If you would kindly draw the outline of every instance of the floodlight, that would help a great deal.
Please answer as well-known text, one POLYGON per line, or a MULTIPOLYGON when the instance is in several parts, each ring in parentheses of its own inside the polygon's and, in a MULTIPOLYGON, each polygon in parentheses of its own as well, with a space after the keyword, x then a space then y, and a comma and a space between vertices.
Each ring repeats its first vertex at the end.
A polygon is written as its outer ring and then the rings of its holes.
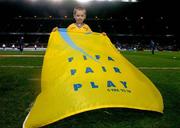
POLYGON ((90 1, 93 1, 91 0, 75 0, 82 3, 86 3, 90 1))

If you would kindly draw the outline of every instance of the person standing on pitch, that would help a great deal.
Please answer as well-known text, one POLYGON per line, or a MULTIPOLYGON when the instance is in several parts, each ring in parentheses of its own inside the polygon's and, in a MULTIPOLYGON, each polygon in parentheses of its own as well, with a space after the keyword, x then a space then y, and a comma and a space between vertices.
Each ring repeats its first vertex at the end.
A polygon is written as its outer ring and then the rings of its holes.
POLYGON ((19 49, 22 54, 23 51, 23 46, 24 42, 24 38, 23 35, 20 39, 19 44, 19 49))
MULTIPOLYGON (((86 24, 85 25, 84 21, 86 18, 86 9, 82 7, 75 7, 73 11, 73 16, 75 20, 75 23, 70 24, 67 28, 67 31, 72 32, 92 32, 91 28, 86 24)), ((58 27, 54 27, 52 31, 54 32, 54 31, 58 30, 58 27)), ((106 36, 106 33, 105 32, 101 33, 106 36)))
POLYGON ((154 56, 155 47, 155 43, 152 39, 150 42, 150 44, 152 53, 154 56))

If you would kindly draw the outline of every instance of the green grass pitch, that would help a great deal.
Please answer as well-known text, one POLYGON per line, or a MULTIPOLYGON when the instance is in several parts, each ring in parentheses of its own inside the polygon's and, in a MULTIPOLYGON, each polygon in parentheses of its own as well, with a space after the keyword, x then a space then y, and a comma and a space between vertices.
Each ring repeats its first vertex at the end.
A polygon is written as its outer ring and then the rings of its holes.
MULTIPOLYGON (((86 112, 75 115, 57 122, 44 127, 42 128, 179 128, 180 124, 180 52, 171 52, 167 51, 163 52, 155 52, 155 55, 152 55, 151 52, 125 51, 121 53, 132 63, 139 68, 146 76, 150 78, 162 94, 164 102, 164 114, 153 112, 130 109, 121 108, 105 109, 100 109, 86 112)), ((44 52, 27 52, 19 53, 18 51, 14 52, 8 51, 0 51, 0 128, 21 128, 24 120, 28 113, 31 105, 37 96, 40 92, 40 84, 41 68, 43 61, 43 57, 1 57, 1 55, 44 55, 44 52)))

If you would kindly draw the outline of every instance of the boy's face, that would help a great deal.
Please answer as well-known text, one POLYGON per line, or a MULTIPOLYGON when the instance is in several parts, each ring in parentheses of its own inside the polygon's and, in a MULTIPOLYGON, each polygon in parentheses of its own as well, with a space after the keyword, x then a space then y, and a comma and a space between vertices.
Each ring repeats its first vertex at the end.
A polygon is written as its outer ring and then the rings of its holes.
POLYGON ((86 17, 85 10, 76 10, 76 13, 74 15, 74 19, 75 19, 77 24, 82 24, 86 17))

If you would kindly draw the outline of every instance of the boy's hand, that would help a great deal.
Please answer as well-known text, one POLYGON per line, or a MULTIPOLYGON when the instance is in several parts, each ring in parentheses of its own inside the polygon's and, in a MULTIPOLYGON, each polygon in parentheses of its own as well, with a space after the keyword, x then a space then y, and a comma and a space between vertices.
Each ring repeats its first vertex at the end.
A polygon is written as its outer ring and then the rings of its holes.
POLYGON ((106 36, 108 35, 104 32, 102 32, 103 37, 104 36, 106 36))
POLYGON ((54 27, 52 30, 52 32, 54 32, 58 30, 58 27, 54 27))

